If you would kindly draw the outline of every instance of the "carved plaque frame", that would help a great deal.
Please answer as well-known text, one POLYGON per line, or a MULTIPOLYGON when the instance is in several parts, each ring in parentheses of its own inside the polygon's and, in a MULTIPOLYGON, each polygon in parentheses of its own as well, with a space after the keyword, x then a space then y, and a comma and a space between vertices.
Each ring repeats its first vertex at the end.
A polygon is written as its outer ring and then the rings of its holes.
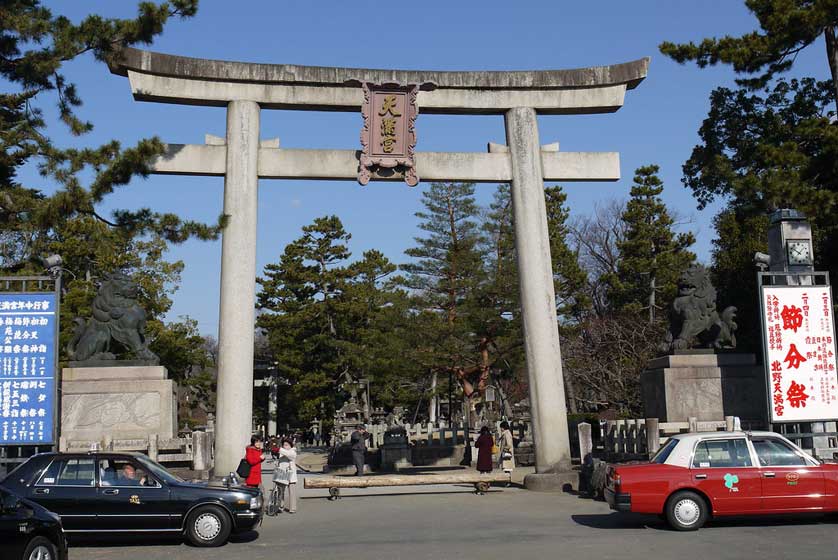
POLYGON ((416 84, 403 85, 398 83, 390 83, 376 84, 363 81, 361 85, 364 95, 364 102, 362 106, 363 124, 360 135, 362 147, 359 170, 358 181, 362 186, 368 184, 375 172, 382 170, 391 170, 404 173, 405 182, 410 186, 416 186, 419 181, 415 168, 415 148, 417 139, 415 127, 415 121, 418 114, 417 97, 420 86, 416 84), (381 136, 379 128, 382 120, 378 110, 379 101, 384 95, 403 102, 395 106, 402 111, 398 115, 398 131, 402 135, 393 138, 390 153, 385 153, 379 145, 381 136))

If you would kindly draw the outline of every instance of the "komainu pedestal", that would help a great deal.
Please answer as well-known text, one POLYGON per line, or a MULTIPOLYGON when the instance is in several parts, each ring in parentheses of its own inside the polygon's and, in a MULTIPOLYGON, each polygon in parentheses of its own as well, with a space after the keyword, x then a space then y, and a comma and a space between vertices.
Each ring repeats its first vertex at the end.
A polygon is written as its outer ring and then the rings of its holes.
POLYGON ((61 438, 63 446, 74 442, 101 442, 109 440, 147 439, 154 434, 165 440, 177 437, 177 413, 176 384, 167 377, 167 372, 164 366, 120 366, 116 367, 87 367, 65 368, 62 372, 61 438))
POLYGON ((765 413, 765 375, 762 366, 757 365, 754 354, 736 353, 716 353, 699 350, 660 357, 651 361, 641 377, 641 388, 646 418, 657 418, 662 422, 684 422, 693 417, 701 421, 722 421, 725 416, 738 416, 743 422, 764 423, 765 413))

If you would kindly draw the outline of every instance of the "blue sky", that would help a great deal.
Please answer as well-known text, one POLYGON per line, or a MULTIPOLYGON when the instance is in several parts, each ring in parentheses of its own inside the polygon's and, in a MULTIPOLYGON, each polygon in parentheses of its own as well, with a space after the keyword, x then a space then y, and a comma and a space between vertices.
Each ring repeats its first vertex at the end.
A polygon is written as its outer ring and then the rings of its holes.
MULTIPOLYGON (((666 204, 692 220, 687 227, 696 233, 698 259, 707 262, 713 234, 711 221, 719 206, 699 212, 690 193, 681 185, 681 167, 697 140, 697 131, 707 111, 709 93, 715 86, 732 84, 734 75, 727 67, 699 70, 694 65, 680 66, 658 54, 657 45, 664 40, 685 41, 750 31, 757 25, 739 0, 651 0, 580 2, 575 0, 459 1, 428 0, 399 3, 367 1, 202 0, 197 18, 173 22, 149 50, 187 56, 267 63, 410 69, 473 70, 559 69, 612 64, 651 56, 649 76, 637 89, 627 92, 625 107, 612 115, 540 116, 541 144, 559 141, 563 151, 620 151, 623 180, 615 183, 573 183, 566 185, 572 217, 588 214, 598 201, 627 197, 635 167, 652 163, 660 164, 666 204)), ((398 183, 359 185, 349 182, 265 181, 260 182, 258 269, 278 259, 285 245, 299 235, 300 228, 319 216, 336 213, 353 236, 350 248, 355 256, 376 247, 397 264, 418 233, 416 217, 425 183, 413 189, 398 183)), ((80 140, 69 138, 58 125, 49 130, 61 143, 82 142, 91 146, 115 138, 127 145, 154 135, 170 143, 203 143, 205 133, 224 136, 224 109, 134 102, 126 78, 110 74, 106 67, 85 56, 66 67, 85 103, 79 114, 94 121, 97 129, 80 140)), ((222 211, 222 178, 159 176, 136 180, 109 198, 103 209, 149 207, 212 223, 222 211)), ((220 242, 191 241, 172 249, 168 258, 184 260, 186 266, 169 318, 188 315, 196 319, 203 334, 217 335, 220 258, 220 242)), ((357 149, 361 114, 278 111, 262 111, 262 138, 279 137, 283 147, 357 149)), ((505 142, 501 116, 420 116, 418 121, 419 151, 484 151, 487 141, 505 142)), ((134 0, 45 1, 45 5, 76 20, 94 11, 110 18, 134 15, 134 0)), ((800 55, 793 75, 829 76, 823 44, 812 46, 800 55)), ((478 185, 478 201, 488 203, 495 186, 478 185)), ((23 176, 33 187, 39 179, 23 176)))

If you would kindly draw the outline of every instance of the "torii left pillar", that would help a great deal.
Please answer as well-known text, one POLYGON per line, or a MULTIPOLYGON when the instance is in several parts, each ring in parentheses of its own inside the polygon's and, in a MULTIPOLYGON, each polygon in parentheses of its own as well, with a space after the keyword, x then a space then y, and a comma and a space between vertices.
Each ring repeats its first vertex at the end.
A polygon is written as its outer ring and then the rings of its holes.
POLYGON ((222 235, 222 251, 220 295, 218 370, 225 373, 218 376, 217 393, 217 416, 225 421, 217 423, 215 463, 223 468, 237 463, 243 454, 252 428, 253 362, 253 331, 255 319, 255 293, 258 196, 258 164, 260 117, 260 106, 257 102, 236 100, 229 103, 227 109, 226 141, 227 145, 223 211, 228 220, 222 235))

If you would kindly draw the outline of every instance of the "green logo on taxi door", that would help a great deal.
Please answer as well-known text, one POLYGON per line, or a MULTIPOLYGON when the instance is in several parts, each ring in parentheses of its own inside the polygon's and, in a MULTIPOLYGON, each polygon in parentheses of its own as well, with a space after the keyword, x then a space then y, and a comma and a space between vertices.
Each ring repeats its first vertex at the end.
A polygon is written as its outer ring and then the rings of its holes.
POLYGON ((738 492, 738 488, 735 486, 739 481, 738 476, 727 472, 724 476, 724 485, 732 492, 738 492))

